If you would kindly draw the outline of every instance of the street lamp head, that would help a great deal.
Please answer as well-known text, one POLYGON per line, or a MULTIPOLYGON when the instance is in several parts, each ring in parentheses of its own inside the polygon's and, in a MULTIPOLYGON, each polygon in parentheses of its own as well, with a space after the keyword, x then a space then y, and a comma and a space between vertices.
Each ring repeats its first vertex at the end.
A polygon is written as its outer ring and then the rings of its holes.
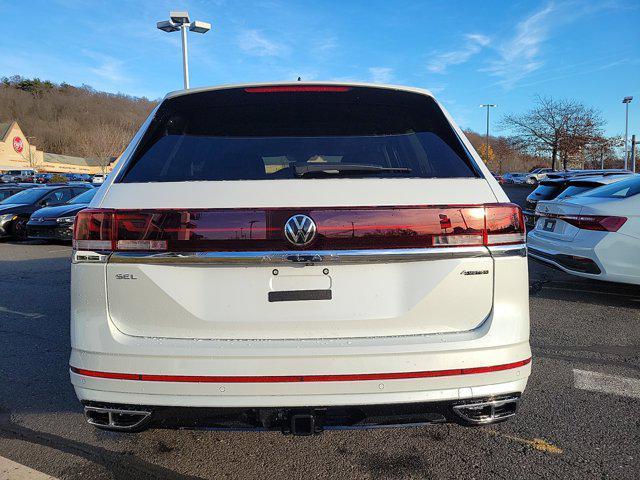
POLYGON ((628 104, 629 102, 630 104, 633 99, 633 97, 631 96, 627 96, 626 98, 625 96, 622 102, 623 103, 628 104))
POLYGON ((211 24, 207 22, 199 21, 192 21, 189 26, 189 30, 196 33, 201 33, 203 34, 207 32, 211 29, 211 24))
POLYGON ((190 22, 189 16, 188 12, 184 11, 174 11, 170 12, 170 17, 171 21, 179 25, 191 23, 190 22))
POLYGON ((174 23, 171 21, 159 21, 161 22, 157 22, 157 28, 166 32, 172 32, 177 31, 179 30, 179 26, 178 26, 174 23))
POLYGON ((481 103, 480 108, 492 107, 496 107, 498 105, 494 104, 482 104, 481 103))

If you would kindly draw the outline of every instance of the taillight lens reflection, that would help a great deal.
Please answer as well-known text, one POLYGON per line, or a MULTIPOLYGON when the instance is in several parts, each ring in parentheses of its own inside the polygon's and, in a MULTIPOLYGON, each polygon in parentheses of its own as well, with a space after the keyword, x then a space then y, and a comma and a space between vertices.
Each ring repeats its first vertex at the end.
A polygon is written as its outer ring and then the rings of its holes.
POLYGON ((74 225, 74 236, 73 245, 75 249, 84 250, 113 250, 113 212, 109 210, 86 209, 78 212, 74 225))
POLYGON ((524 224, 520 208, 513 204, 487 204, 467 206, 366 207, 340 208, 186 210, 119 210, 89 209, 81 211, 76 218, 74 234, 74 248, 85 250, 132 251, 280 251, 297 249, 283 235, 283 226, 292 214, 303 213, 311 217, 317 225, 317 237, 309 244, 304 246, 304 250, 388 249, 520 244, 525 241, 524 224))

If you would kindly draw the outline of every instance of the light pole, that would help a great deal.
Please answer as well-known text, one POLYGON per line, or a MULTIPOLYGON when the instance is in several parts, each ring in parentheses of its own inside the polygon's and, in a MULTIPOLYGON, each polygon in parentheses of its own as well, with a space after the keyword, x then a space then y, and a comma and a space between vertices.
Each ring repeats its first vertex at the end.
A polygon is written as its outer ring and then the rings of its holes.
MULTIPOLYGON (((485 150, 486 160, 488 164, 489 156, 489 127, 490 109, 491 107, 495 107, 498 105, 494 104, 481 104, 480 107, 482 108, 486 108, 486 135, 485 150)), ((500 174, 503 172, 499 171, 498 173, 500 174)), ((498 169, 501 170, 501 167, 498 169)))
POLYGON ((629 105, 633 99, 633 96, 628 96, 623 99, 622 103, 626 105, 626 109, 625 132, 625 154, 624 165, 625 171, 628 167, 628 111, 629 105))
POLYGON ((181 31, 183 62, 184 89, 189 89, 188 53, 187 40, 187 29, 193 32, 203 34, 211 29, 211 24, 206 22, 198 21, 190 21, 188 12, 184 11, 180 12, 170 12, 170 20, 157 22, 157 28, 168 33, 177 31, 181 31))

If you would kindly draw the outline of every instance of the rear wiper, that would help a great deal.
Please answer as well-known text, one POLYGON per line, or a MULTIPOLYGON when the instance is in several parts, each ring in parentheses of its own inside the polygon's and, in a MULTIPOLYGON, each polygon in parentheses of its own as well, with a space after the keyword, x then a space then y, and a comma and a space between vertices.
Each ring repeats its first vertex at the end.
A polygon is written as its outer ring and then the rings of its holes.
POLYGON ((298 177, 303 177, 306 175, 316 173, 339 173, 343 172, 364 173, 393 172, 400 173, 411 173, 412 169, 404 167, 385 167, 373 164, 359 164, 337 163, 303 163, 294 165, 295 175, 298 177))

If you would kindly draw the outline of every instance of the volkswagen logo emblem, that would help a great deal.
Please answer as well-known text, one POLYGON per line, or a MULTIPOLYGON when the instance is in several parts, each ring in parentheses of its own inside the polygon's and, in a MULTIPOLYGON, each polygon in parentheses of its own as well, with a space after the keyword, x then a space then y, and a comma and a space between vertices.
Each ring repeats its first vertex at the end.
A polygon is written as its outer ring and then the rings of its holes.
POLYGON ((286 222, 284 228, 284 234, 288 241, 297 246, 303 246, 309 244, 315 237, 317 232, 317 228, 315 223, 308 215, 298 214, 290 217, 286 222))

